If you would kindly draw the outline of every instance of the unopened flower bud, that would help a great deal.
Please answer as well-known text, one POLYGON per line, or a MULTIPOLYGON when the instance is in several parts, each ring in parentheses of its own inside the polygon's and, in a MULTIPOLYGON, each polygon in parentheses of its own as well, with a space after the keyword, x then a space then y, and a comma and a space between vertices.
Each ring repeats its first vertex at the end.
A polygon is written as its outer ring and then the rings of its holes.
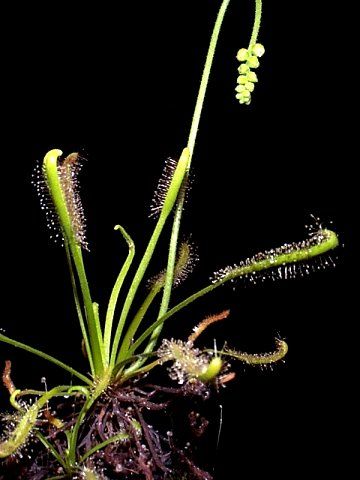
POLYGON ((239 83, 241 85, 245 85, 245 84, 248 80, 246 75, 240 75, 237 79, 237 83, 239 83))
POLYGON ((244 91, 245 89, 246 91, 246 86, 244 85, 237 85, 236 89, 235 87, 236 92, 239 92, 240 93, 244 91))
POLYGON ((241 74, 247 74, 249 72, 250 68, 247 64, 244 63, 242 64, 238 67, 238 72, 241 74))
POLYGON ((253 55, 251 56, 249 56, 247 60, 247 65, 251 68, 258 68, 260 64, 260 63, 257 57, 253 55))
POLYGON ((258 82, 258 80, 257 76, 255 72, 250 71, 247 75, 247 80, 250 82, 254 83, 258 82))
POLYGON ((242 92, 241 93, 242 98, 249 99, 251 96, 251 94, 249 90, 245 90, 242 92))
POLYGON ((249 99, 245 98, 241 98, 239 99, 239 103, 242 104, 249 105, 251 102, 251 96, 249 99))
POLYGON ((251 50, 251 53, 257 57, 260 57, 264 55, 265 51, 265 49, 263 45, 259 43, 254 44, 251 50))
POLYGON ((238 61, 242 62, 247 60, 249 55, 248 50, 244 48, 242 48, 237 52, 237 56, 236 57, 238 61))
POLYGON ((247 91, 253 92, 255 85, 254 87, 254 83, 250 82, 247 82, 245 85, 246 90, 249 90, 247 91))

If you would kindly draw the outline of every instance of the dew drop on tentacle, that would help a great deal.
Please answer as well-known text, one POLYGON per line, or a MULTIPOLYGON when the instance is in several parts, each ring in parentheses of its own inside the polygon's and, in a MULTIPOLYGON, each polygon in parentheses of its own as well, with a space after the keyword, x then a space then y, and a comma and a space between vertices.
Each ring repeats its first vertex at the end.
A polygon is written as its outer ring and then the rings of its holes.
POLYGON ((177 161, 169 157, 165 160, 165 164, 161 175, 156 188, 151 202, 150 211, 149 217, 157 217, 160 213, 162 208, 173 176, 177 166, 177 161))
MULTIPOLYGON (((70 219, 76 242, 86 250, 90 250, 86 238, 86 220, 80 196, 80 185, 78 177, 85 159, 77 153, 72 153, 64 158, 59 158, 57 167, 60 184, 66 206, 70 219)), ((45 212, 46 224, 50 232, 50 238, 56 243, 64 244, 63 234, 57 212, 50 194, 47 182, 45 178, 41 164, 38 161, 33 172, 31 182, 34 186, 40 201, 40 208, 45 212)))
POLYGON ((230 280, 237 279, 246 280, 253 284, 259 281, 264 281, 268 278, 286 280, 306 275, 317 270, 325 269, 335 264, 334 254, 330 253, 338 246, 338 240, 336 234, 329 230, 323 228, 319 230, 312 230, 307 239, 299 242, 285 243, 280 247, 259 253, 239 263, 238 265, 228 266, 217 271, 213 275, 211 279, 213 284, 230 280))
MULTIPOLYGON (((165 161, 164 167, 151 201, 149 217, 158 218, 161 212, 163 206, 173 177, 179 161, 168 157, 165 161)), ((191 188, 192 181, 186 176, 186 181, 184 181, 177 196, 184 196, 184 204, 186 205, 188 198, 189 192, 191 188)))
POLYGON ((38 160, 32 173, 31 183, 35 189, 37 195, 39 199, 40 205, 40 209, 44 212, 45 216, 45 222, 50 234, 49 236, 52 241, 57 244, 63 245, 63 237, 58 217, 45 179, 43 173, 41 164, 38 160))
POLYGON ((83 165, 84 158, 77 153, 72 153, 59 162, 58 168, 60 181, 64 195, 67 208, 71 221, 76 240, 85 250, 89 250, 88 243, 86 237, 86 220, 80 196, 80 185, 78 177, 83 165))

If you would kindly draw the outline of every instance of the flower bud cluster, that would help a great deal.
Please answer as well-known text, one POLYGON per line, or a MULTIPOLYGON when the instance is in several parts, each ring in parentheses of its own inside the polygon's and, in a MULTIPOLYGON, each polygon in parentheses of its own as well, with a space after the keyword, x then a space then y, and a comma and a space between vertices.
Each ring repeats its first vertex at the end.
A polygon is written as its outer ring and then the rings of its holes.
POLYGON ((255 87, 255 83, 259 81, 256 74, 253 70, 258 68, 260 64, 259 59, 265 52, 265 49, 262 44, 256 43, 248 49, 242 48, 237 52, 237 60, 241 63, 238 69, 239 75, 237 79, 236 96, 240 104, 244 104, 249 105, 251 101, 251 95, 255 87))

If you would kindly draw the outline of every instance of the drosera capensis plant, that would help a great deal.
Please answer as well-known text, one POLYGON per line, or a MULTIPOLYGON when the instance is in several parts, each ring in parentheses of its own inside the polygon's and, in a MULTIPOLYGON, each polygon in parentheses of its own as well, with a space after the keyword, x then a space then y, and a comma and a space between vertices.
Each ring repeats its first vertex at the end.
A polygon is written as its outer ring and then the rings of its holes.
MULTIPOLYGON (((42 204, 45 209, 51 204, 48 222, 62 239, 69 268, 74 299, 89 371, 82 372, 44 352, 0 333, 0 340, 51 362, 76 377, 79 385, 60 385, 47 391, 17 389, 11 380, 11 362, 7 361, 2 380, 10 395, 10 403, 16 413, 3 416, 6 431, 0 440, 0 455, 8 464, 17 463, 22 478, 41 479, 83 478, 88 479, 115 478, 145 478, 149 480, 179 478, 210 480, 212 476, 197 466, 190 451, 178 443, 172 432, 162 433, 145 420, 148 416, 164 409, 171 409, 172 402, 191 397, 206 399, 212 387, 218 388, 235 377, 228 364, 229 359, 238 360, 251 365, 265 365, 281 361, 289 348, 284 340, 276 339, 274 352, 252 354, 238 351, 229 347, 200 349, 196 345, 198 338, 209 326, 226 319, 231 313, 227 310, 208 316, 196 326, 186 340, 160 338, 165 323, 194 301, 229 282, 246 277, 257 278, 268 272, 277 277, 292 276, 295 265, 308 265, 314 257, 320 257, 338 247, 338 238, 334 232, 319 225, 305 240, 288 244, 260 253, 233 266, 223 268, 214 274, 209 284, 175 305, 170 304, 173 288, 184 279, 191 268, 192 250, 191 241, 179 242, 180 228, 190 168, 212 64, 221 27, 230 0, 223 0, 216 19, 204 67, 188 139, 177 161, 168 161, 152 211, 157 218, 155 227, 140 261, 135 254, 135 243, 123 226, 115 225, 129 248, 111 293, 104 318, 99 317, 99 306, 93 299, 83 259, 83 249, 88 250, 85 221, 78 188, 78 177, 82 163, 81 155, 74 153, 64 156, 60 149, 53 149, 45 155, 36 185, 40 195, 47 198, 42 204), (147 283, 147 292, 137 311, 133 310, 163 229, 173 214, 166 268, 147 283), (168 372, 175 385, 161 385, 146 383, 147 374, 154 368, 169 363, 168 372), (156 318, 149 319, 148 313, 157 299, 159 304, 156 318), (34 452, 38 453, 21 461, 21 451, 34 452), (149 326, 143 329, 144 318, 149 326), (126 293, 123 285, 129 285, 126 293)), ((248 48, 240 48, 236 56, 239 63, 235 98, 246 107, 250 103, 257 77, 255 73, 265 49, 258 40, 262 8, 262 0, 255 0, 255 20, 248 48)))

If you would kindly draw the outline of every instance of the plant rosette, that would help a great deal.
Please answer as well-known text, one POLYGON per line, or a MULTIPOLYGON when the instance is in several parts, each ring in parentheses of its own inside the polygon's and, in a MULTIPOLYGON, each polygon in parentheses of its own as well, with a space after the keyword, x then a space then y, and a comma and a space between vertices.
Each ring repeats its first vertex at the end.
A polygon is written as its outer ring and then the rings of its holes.
MULTIPOLYGON (((222 23, 230 0, 222 0, 211 37, 187 142, 177 160, 168 160, 154 197, 152 213, 156 218, 156 224, 141 259, 135 261, 135 243, 125 229, 119 225, 115 227, 128 246, 128 251, 114 284, 103 319, 93 296, 86 272, 83 250, 88 250, 85 218, 79 192, 79 176, 83 160, 77 152, 66 156, 58 148, 48 151, 33 180, 54 237, 62 240, 68 264, 76 311, 82 336, 83 352, 88 362, 88 372, 80 372, 68 364, 45 352, 0 333, 0 341, 38 356, 71 374, 78 384, 57 386, 49 390, 18 389, 11 377, 11 362, 7 361, 2 375, 3 384, 9 393, 12 412, 1 415, 3 430, 0 440, 0 456, 4 473, 0 479, 16 478, 36 480, 81 479, 212 480, 212 476, 197 457, 196 442, 205 434, 209 422, 202 412, 202 404, 235 378, 235 371, 229 362, 239 361, 249 365, 270 365, 283 360, 288 352, 287 342, 277 337, 273 351, 259 354, 242 352, 227 345, 221 348, 200 348, 197 341, 205 330, 226 319, 230 313, 227 309, 205 317, 185 339, 169 339, 162 336, 162 327, 189 305, 223 285, 235 280, 264 278, 268 274, 273 278, 287 278, 316 269, 316 258, 323 265, 329 262, 328 257, 338 245, 337 234, 318 223, 305 240, 291 243, 259 253, 234 265, 218 270, 204 287, 175 305, 171 301, 173 289, 189 276, 197 257, 191 241, 179 242, 180 228, 191 163, 210 73, 222 23), (173 219, 167 256, 163 270, 147 282, 147 288, 136 311, 134 301, 138 301, 147 272, 165 225, 173 219), (158 302, 158 315, 152 314, 158 302)), ((258 39, 262 9, 262 0, 256 0, 254 24, 248 48, 239 49, 236 57, 239 62, 236 99, 249 106, 257 80, 255 72, 265 51, 258 39)))

